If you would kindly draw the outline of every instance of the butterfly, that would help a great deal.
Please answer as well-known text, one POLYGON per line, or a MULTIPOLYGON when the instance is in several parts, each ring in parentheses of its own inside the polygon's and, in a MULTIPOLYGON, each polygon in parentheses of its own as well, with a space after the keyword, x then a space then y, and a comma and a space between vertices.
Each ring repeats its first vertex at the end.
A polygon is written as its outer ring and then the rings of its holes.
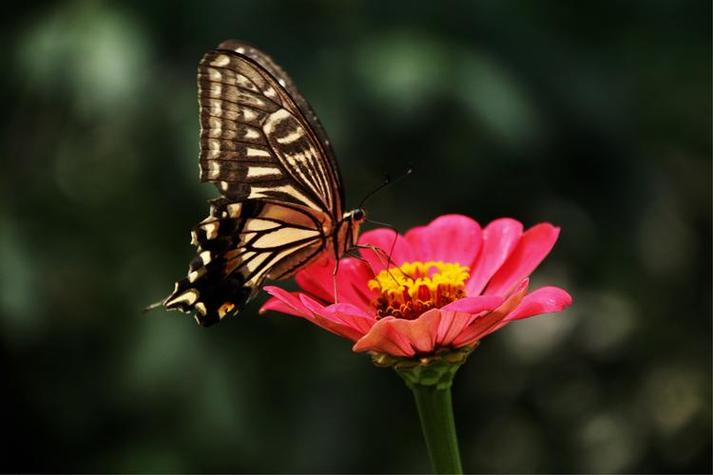
POLYGON ((200 180, 216 185, 222 196, 210 201, 210 215, 193 228, 191 242, 197 254, 190 264, 187 277, 177 282, 173 292, 162 301, 163 307, 193 314, 200 325, 207 326, 238 313, 259 291, 266 279, 279 280, 290 278, 299 270, 328 253, 337 261, 355 245, 361 223, 367 218, 363 209, 344 210, 344 190, 338 166, 327 135, 310 106, 284 71, 266 54, 251 46, 229 39, 204 55, 198 66, 198 94, 200 125, 200 180))

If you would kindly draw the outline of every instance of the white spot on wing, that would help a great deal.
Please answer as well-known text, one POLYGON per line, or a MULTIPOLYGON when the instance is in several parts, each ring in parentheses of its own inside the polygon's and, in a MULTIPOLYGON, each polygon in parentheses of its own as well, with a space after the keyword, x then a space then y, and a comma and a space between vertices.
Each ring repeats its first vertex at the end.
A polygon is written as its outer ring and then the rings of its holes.
POLYGON ((240 203, 232 203, 227 206, 228 215, 231 217, 236 218, 240 216, 241 212, 242 204, 240 203))
POLYGON ((208 174, 207 178, 210 179, 214 179, 218 177, 220 173, 220 163, 217 161, 209 161, 208 163, 207 161, 208 170, 208 174))
POLYGON ((243 108, 242 110, 243 116, 246 121, 252 121, 256 119, 257 117, 257 113, 251 109, 247 108, 243 108))
POLYGON ((222 67, 225 66, 230 63, 230 58, 226 55, 218 55, 212 60, 210 64, 214 66, 222 67))
POLYGON ((189 282, 193 283, 194 282, 202 276, 206 274, 207 271, 205 267, 201 267, 201 268, 191 272, 188 274, 188 278, 189 282))
POLYGON ((220 81, 222 80, 222 76, 221 72, 213 68, 208 68, 208 72, 209 78, 212 81, 220 81))
POLYGON ((165 302, 165 306, 172 306, 179 303, 184 303, 191 305, 197 301, 199 295, 197 290, 193 289, 190 289, 172 299, 165 302))
POLYGON ((219 225, 218 222, 210 222, 212 223, 207 223, 202 226, 202 227, 206 234, 206 238, 209 240, 213 239, 218 236, 218 229, 219 225))
POLYGON ((271 176, 275 176, 279 177, 281 174, 280 170, 274 167, 264 167, 252 166, 248 168, 247 177, 250 178, 271 176))
POLYGON ((255 148, 251 147, 247 147, 247 157, 262 157, 267 158, 271 157, 270 153, 269 152, 262 149, 255 148))
POLYGON ((244 138, 249 139, 257 139, 261 138, 261 136, 258 130, 248 127, 246 127, 245 130, 244 134, 244 138))
POLYGON ((289 144, 294 142, 298 140, 304 136, 304 130, 300 127, 291 132, 287 135, 282 137, 276 138, 277 142, 281 144, 289 144))

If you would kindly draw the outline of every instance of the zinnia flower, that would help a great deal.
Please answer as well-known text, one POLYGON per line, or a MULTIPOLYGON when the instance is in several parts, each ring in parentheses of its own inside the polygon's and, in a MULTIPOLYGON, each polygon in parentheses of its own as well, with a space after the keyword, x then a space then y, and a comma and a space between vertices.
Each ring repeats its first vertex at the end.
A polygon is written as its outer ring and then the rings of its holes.
POLYGON ((358 243, 373 249, 362 249, 363 259, 348 257, 340 260, 336 281, 337 300, 335 304, 333 272, 335 261, 325 257, 297 273, 296 281, 303 291, 293 293, 272 285, 264 289, 273 296, 260 311, 272 310, 302 317, 327 330, 354 342, 353 350, 393 358, 416 358, 454 350, 472 348, 485 336, 516 320, 540 314, 561 311, 573 301, 567 292, 557 287, 543 287, 528 293, 529 276, 553 248, 560 230, 548 223, 537 224, 523 233, 523 225, 514 219, 504 218, 493 221, 482 229, 476 221, 461 215, 443 215, 427 225, 411 229, 403 236, 384 228, 365 232, 358 243))

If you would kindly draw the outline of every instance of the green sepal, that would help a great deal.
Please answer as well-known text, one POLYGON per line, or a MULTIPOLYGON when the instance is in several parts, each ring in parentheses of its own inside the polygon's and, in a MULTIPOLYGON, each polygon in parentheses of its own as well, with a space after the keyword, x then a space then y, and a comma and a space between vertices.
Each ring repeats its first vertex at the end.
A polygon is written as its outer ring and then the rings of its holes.
POLYGON ((460 366, 465 362, 468 356, 478 344, 456 349, 441 348, 432 354, 413 358, 396 357, 382 353, 371 353, 372 362, 378 367, 393 367, 411 389, 415 386, 433 386, 438 389, 445 389, 450 388, 455 374, 460 366))

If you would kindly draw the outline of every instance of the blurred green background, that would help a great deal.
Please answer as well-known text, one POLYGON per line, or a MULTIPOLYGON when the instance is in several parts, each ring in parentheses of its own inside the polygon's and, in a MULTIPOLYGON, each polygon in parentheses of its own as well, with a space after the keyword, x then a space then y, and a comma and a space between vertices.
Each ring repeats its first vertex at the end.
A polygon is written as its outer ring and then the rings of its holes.
POLYGON ((447 212, 466 213, 484 224, 499 216, 513 216, 529 226, 546 219, 563 227, 556 250, 535 274, 534 285, 561 285, 573 294, 576 304, 565 313, 519 322, 486 339, 457 377, 454 398, 464 465, 471 472, 711 472, 711 5, 709 1, 554 2, 412 2, 315 1, 69 2, 25 2, 6 6, 4 40, 2 171, 0 178, 0 355, 3 433, 0 466, 4 471, 65 472, 424 472, 429 467, 410 393, 392 371, 374 368, 366 356, 351 353, 349 343, 293 317, 257 315, 258 301, 239 317, 206 331, 181 313, 140 313, 144 306, 165 296, 193 258, 188 229, 205 216, 215 189, 197 178, 198 129, 195 70, 202 53, 228 38, 245 39, 268 52, 290 73, 319 115, 335 145, 352 206, 388 172, 396 174, 413 162, 417 173, 369 201, 370 217, 407 229, 447 212))

